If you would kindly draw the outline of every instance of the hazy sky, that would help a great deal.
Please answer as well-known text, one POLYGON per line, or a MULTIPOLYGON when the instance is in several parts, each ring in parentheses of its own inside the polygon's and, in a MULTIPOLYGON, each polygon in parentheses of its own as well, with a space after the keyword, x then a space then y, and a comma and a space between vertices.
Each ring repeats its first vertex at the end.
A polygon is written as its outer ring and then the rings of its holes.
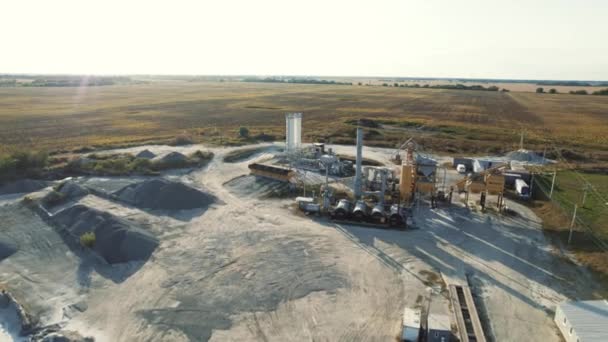
POLYGON ((160 1, 100 0, 2 0, 0 7, 0 73, 85 73, 108 74, 146 73, 161 74, 266 74, 359 76, 410 76, 492 78, 564 79, 608 80, 608 1, 604 0, 416 0, 347 0, 275 0, 160 1))

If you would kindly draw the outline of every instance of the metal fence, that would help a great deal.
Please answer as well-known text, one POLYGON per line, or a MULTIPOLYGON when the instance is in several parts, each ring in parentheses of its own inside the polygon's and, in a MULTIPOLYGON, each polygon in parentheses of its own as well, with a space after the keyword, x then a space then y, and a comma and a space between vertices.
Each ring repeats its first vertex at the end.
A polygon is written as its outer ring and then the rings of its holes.
MULTIPOLYGON (((538 192, 553 205, 561 210, 565 216, 571 220, 566 228, 576 230, 584 231, 595 244, 603 250, 608 251, 608 229, 604 230, 599 228, 599 225, 608 224, 608 204, 604 202, 604 198, 599 198, 597 192, 589 191, 579 201, 573 201, 555 189, 559 184, 560 176, 558 170, 555 177, 552 175, 548 177, 537 175, 532 179, 532 187, 535 197, 539 197, 538 192), (581 201, 589 201, 595 199, 600 205, 593 209, 599 211, 598 217, 592 222, 583 215, 582 216, 580 210, 586 210, 583 206, 581 201)), ((583 182, 580 182, 581 189, 588 185, 583 182)), ((573 240, 572 243, 577 243, 573 240)))

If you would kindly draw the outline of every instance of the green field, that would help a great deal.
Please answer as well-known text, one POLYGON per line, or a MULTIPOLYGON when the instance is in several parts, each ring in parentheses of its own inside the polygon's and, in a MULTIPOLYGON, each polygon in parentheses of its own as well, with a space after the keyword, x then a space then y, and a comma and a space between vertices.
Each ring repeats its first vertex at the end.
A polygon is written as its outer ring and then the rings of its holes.
POLYGON ((280 141, 284 135, 284 113, 294 111, 304 112, 303 127, 304 139, 310 141, 320 139, 336 143, 354 142, 354 121, 362 117, 384 122, 383 126, 367 129, 366 144, 391 147, 414 135, 428 150, 448 152, 486 153, 508 151, 518 146, 520 129, 527 129, 527 148, 542 148, 548 138, 564 145, 588 151, 608 151, 608 97, 474 91, 363 86, 286 84, 235 82, 195 82, 163 80, 142 84, 88 87, 0 87, 0 153, 22 148, 53 151, 69 151, 85 146, 104 147, 153 142, 163 143, 183 134, 194 141, 223 143, 238 140, 237 133, 239 126, 247 126, 254 136, 263 132, 280 141))
MULTIPOLYGON (((596 173, 584 173, 566 170, 557 172, 556 180, 552 199, 556 201, 565 211, 570 218, 573 212, 575 204, 578 205, 577 216, 585 222, 600 237, 608 243, 608 174, 596 173), (593 186, 587 190, 584 206, 582 201, 585 193, 585 181, 593 186)), ((548 193, 551 185, 552 175, 546 175, 537 179, 544 191, 548 193)))

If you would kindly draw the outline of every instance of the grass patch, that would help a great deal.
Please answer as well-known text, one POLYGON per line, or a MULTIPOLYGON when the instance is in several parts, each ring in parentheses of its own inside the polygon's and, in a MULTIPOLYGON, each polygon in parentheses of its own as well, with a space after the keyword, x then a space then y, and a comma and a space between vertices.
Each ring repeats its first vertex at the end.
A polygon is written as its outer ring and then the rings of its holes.
POLYGON ((94 245, 96 241, 96 237, 94 232, 86 232, 80 236, 80 244, 84 247, 92 248, 94 245))
POLYGON ((161 171, 171 169, 194 167, 201 167, 207 164, 215 156, 211 152, 198 150, 182 159, 180 157, 173 160, 152 160, 144 158, 138 158, 130 154, 92 154, 86 157, 73 159, 65 166, 65 170, 69 173, 74 174, 101 175, 106 176, 131 175, 156 175, 161 171))

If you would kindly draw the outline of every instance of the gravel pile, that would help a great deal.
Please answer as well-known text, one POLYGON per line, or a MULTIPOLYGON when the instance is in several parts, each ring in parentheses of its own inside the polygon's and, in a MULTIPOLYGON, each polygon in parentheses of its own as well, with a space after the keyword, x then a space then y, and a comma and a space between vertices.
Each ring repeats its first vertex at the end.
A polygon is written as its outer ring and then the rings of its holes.
POLYGON ((159 243, 157 239, 147 232, 136 227, 131 223, 106 212, 101 211, 82 205, 76 205, 61 211, 54 216, 53 220, 68 231, 70 236, 76 240, 75 243, 80 244, 80 238, 84 233, 93 232, 95 235, 95 240, 93 244, 92 249, 102 257, 110 264, 120 263, 138 260, 147 260, 159 243))
POLYGON ((90 193, 89 192, 86 188, 85 188, 78 184, 72 181, 68 181, 61 185, 58 191, 63 194, 66 198, 70 198, 70 199, 84 196, 90 193))
POLYGON ((152 159, 156 157, 156 156, 154 153, 147 149, 144 150, 135 155, 136 158, 152 159))
POLYGON ((14 246, 10 244, 0 241, 0 261, 1 261, 6 258, 13 254, 17 251, 17 247, 14 246))
POLYGON ((27 193, 37 191, 44 188, 50 184, 48 182, 39 180, 24 179, 20 180, 0 186, 0 195, 12 194, 17 193, 27 193))
POLYGON ((154 179, 126 186, 113 194, 121 201, 140 208, 151 209, 177 210, 206 208, 215 201, 214 197, 199 190, 190 187, 178 182, 174 182, 163 179, 154 179))
POLYGON ((84 196, 89 194, 88 190, 80 185, 72 181, 67 181, 61 184, 60 184, 58 188, 48 193, 43 197, 41 202, 45 207, 49 208, 84 196))
POLYGON ((153 160, 158 161, 162 163, 166 163, 168 164, 186 162, 188 161, 188 157, 185 155, 181 153, 177 152, 171 152, 161 157, 157 157, 153 160))

